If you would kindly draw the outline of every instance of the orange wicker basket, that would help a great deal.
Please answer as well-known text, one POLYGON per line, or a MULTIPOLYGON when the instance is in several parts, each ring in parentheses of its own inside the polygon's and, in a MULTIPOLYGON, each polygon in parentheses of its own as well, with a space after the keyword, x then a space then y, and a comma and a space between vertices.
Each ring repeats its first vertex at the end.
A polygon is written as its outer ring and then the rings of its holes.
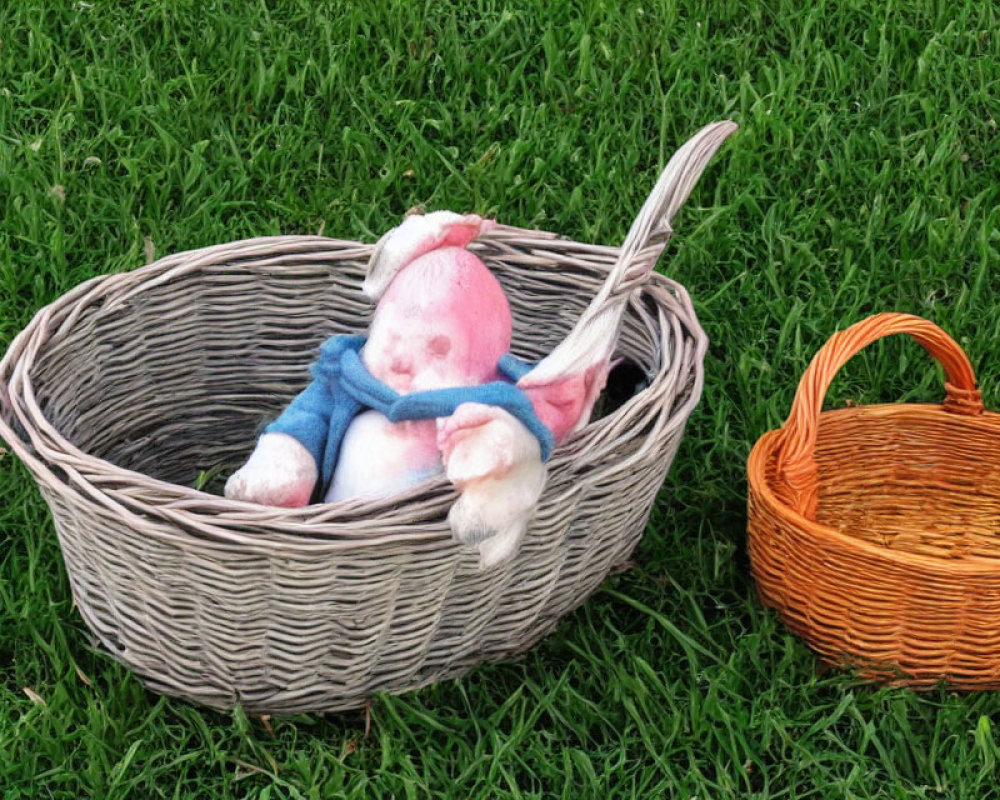
POLYGON ((864 678, 927 689, 943 681, 955 689, 1000 688, 1000 414, 984 411, 971 363, 958 344, 934 324, 915 316, 891 313, 874 316, 833 336, 817 354, 801 379, 789 418, 780 430, 768 432, 755 444, 748 461, 749 497, 749 555, 760 598, 826 661, 853 668, 864 678), (821 413, 823 398, 836 372, 858 351, 882 337, 899 333, 910 334, 942 364, 947 377, 945 403, 860 406, 821 413))

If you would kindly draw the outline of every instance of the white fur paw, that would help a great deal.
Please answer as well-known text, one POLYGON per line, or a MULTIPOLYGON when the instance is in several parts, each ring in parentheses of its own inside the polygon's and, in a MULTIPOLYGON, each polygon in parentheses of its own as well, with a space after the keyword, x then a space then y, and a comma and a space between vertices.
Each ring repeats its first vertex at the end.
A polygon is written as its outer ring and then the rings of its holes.
POLYGON ((491 521, 482 513, 484 509, 480 503, 472 502, 463 494, 453 505, 448 514, 448 519, 452 532, 453 539, 460 544, 471 545, 477 545, 495 535, 499 529, 496 522, 491 521))
POLYGON ((285 434, 271 433, 262 435, 257 446, 245 465, 228 479, 224 491, 226 498, 279 507, 299 507, 308 505, 318 477, 317 466, 311 454, 294 438, 285 434))
POLYGON ((480 569, 484 570, 493 568, 509 562, 518 554, 527 525, 522 525, 499 533, 479 544, 480 564, 480 569))
POLYGON ((479 547, 481 567, 485 569, 508 561, 516 555, 523 535, 535 513, 545 482, 545 469, 542 462, 530 462, 518 464, 508 475, 500 479, 475 482, 467 487, 452 507, 448 516, 454 539, 459 543, 479 547))
POLYGON ((540 450, 536 439, 517 419, 501 408, 477 403, 464 403, 458 407, 452 416, 438 423, 438 445, 448 478, 459 488, 472 481, 503 478, 520 460, 540 458, 540 450))

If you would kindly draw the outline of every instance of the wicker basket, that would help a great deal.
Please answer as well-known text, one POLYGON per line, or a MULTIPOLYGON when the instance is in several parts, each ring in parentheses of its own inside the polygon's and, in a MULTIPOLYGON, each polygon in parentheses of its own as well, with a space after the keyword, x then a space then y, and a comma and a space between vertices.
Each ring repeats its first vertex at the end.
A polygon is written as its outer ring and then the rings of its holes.
POLYGON ((565 241, 547 233, 500 227, 473 245, 508 293, 515 322, 514 352, 539 359, 554 347, 612 275, 607 302, 628 296, 619 354, 642 368, 649 385, 611 413, 587 426, 554 452, 540 510, 515 561, 480 572, 477 552, 454 544, 445 517, 456 494, 443 478, 395 498, 277 509, 233 501, 191 488, 201 470, 238 466, 249 452, 259 428, 303 386, 318 344, 330 335, 364 331, 372 310, 359 291, 371 245, 310 236, 253 239, 170 256, 133 272, 92 279, 39 312, 0 361, 0 433, 31 470, 52 512, 77 607, 102 646, 157 691, 221 709, 238 703, 258 714, 359 708, 374 692, 399 692, 464 673, 478 663, 508 658, 531 647, 588 596, 637 543, 702 387, 702 363, 707 343, 684 288, 651 271, 672 232, 669 223, 715 150, 736 126, 718 122, 704 129, 672 158, 621 249, 565 241))
POLYGON ((833 336, 817 354, 801 380, 788 420, 782 429, 764 434, 749 456, 749 549, 754 577, 763 603, 776 609, 784 623, 829 662, 854 668, 863 678, 927 688, 944 681, 954 689, 1000 688, 1000 415, 984 411, 970 362, 960 347, 934 324, 912 315, 882 313, 833 336), (827 386, 844 363, 866 345, 896 332, 910 334, 942 364, 948 379, 944 405, 902 404, 855 407, 820 413, 827 386))

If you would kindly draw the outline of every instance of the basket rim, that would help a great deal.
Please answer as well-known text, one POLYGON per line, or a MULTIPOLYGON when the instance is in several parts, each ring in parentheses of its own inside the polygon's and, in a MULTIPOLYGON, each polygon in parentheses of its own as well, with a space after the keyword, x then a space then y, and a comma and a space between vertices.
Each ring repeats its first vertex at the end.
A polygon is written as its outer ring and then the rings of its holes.
MULTIPOLYGON (((783 440, 784 429, 769 430, 755 441, 747 460, 748 499, 755 498, 768 507, 785 528, 792 527, 816 541, 817 547, 821 541, 844 550, 852 550, 906 569, 919 569, 930 575, 952 577, 959 573, 975 576, 1000 574, 1000 558, 995 559, 974 555, 961 555, 954 558, 944 558, 898 550, 875 544, 823 523, 809 519, 779 499, 766 479, 766 466, 783 440)), ((818 415, 820 420, 836 417, 850 417, 873 412, 883 416, 904 416, 917 412, 924 414, 929 411, 939 413, 950 422, 966 425, 985 425, 1000 429, 1000 413, 987 410, 975 417, 959 417, 935 403, 883 403, 827 410, 818 415)), ((748 529, 753 536, 751 521, 762 514, 755 512, 751 502, 748 515, 748 529)), ((758 541, 757 546, 767 546, 758 541)))
MULTIPOLYGON (((229 540, 271 542, 274 536, 294 536, 297 542, 374 544, 382 540, 448 538, 444 529, 379 534, 366 527, 372 519, 384 519, 386 527, 399 527, 391 520, 393 507, 424 500, 428 514, 454 499, 456 493, 444 476, 434 477, 392 497, 341 501, 286 509, 233 500, 185 485, 166 481, 117 465, 86 452, 69 442, 38 410, 37 414, 59 435, 53 437, 60 450, 84 462, 109 483, 142 488, 145 495, 156 493, 155 503, 147 497, 139 499, 58 464, 68 474, 66 481, 93 498, 98 495, 138 513, 151 509, 178 514, 208 535, 229 540), (338 541, 323 535, 320 526, 339 526, 338 541), (245 534, 247 528, 255 528, 255 534, 245 534)), ((179 252, 130 271, 94 276, 39 310, 10 345, 0 363, 0 396, 8 390, 6 379, 24 356, 12 357, 21 342, 37 353, 52 333, 43 336, 42 325, 56 312, 72 308, 62 326, 73 323, 80 304, 96 298, 108 298, 108 282, 127 276, 128 284, 114 292, 114 302, 137 296, 181 271, 188 272, 220 262, 212 258, 223 253, 226 264, 261 256, 281 256, 283 246, 305 245, 312 256, 339 251, 340 258, 361 257, 374 245, 353 241, 309 235, 284 235, 252 238, 179 252)), ((645 296, 656 290, 668 292, 687 312, 688 318, 674 322, 682 327, 683 336, 671 336, 675 350, 690 342, 694 346, 693 370, 694 384, 688 400, 668 417, 665 425, 684 425, 700 398, 704 371, 703 359, 708 343, 684 286, 655 271, 641 292, 645 296)), ((674 351, 661 364, 648 385, 607 416, 592 422, 562 443, 548 463, 552 470, 572 457, 567 447, 592 439, 619 421, 626 412, 645 401, 680 366, 674 351)), ((547 232, 500 226, 497 232, 482 237, 483 243, 516 239, 521 246, 564 249, 598 257, 586 267, 607 272, 620 248, 575 242, 547 232)), ((29 458, 48 472, 48 460, 37 454, 28 430, 29 458)), ((663 303, 654 299, 662 314, 663 303)))

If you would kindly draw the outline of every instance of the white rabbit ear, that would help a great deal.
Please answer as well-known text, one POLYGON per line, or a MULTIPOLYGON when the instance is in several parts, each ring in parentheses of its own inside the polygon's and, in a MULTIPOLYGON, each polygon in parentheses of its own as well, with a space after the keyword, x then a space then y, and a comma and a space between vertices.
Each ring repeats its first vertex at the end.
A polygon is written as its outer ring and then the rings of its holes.
POLYGON ((484 232, 494 227, 496 223, 474 214, 462 215, 448 211, 438 211, 427 214, 409 216, 397 227, 384 234, 376 244, 370 257, 367 273, 362 289, 365 295, 374 302, 379 300, 397 273, 407 265, 424 254, 443 246, 464 247, 484 232))

